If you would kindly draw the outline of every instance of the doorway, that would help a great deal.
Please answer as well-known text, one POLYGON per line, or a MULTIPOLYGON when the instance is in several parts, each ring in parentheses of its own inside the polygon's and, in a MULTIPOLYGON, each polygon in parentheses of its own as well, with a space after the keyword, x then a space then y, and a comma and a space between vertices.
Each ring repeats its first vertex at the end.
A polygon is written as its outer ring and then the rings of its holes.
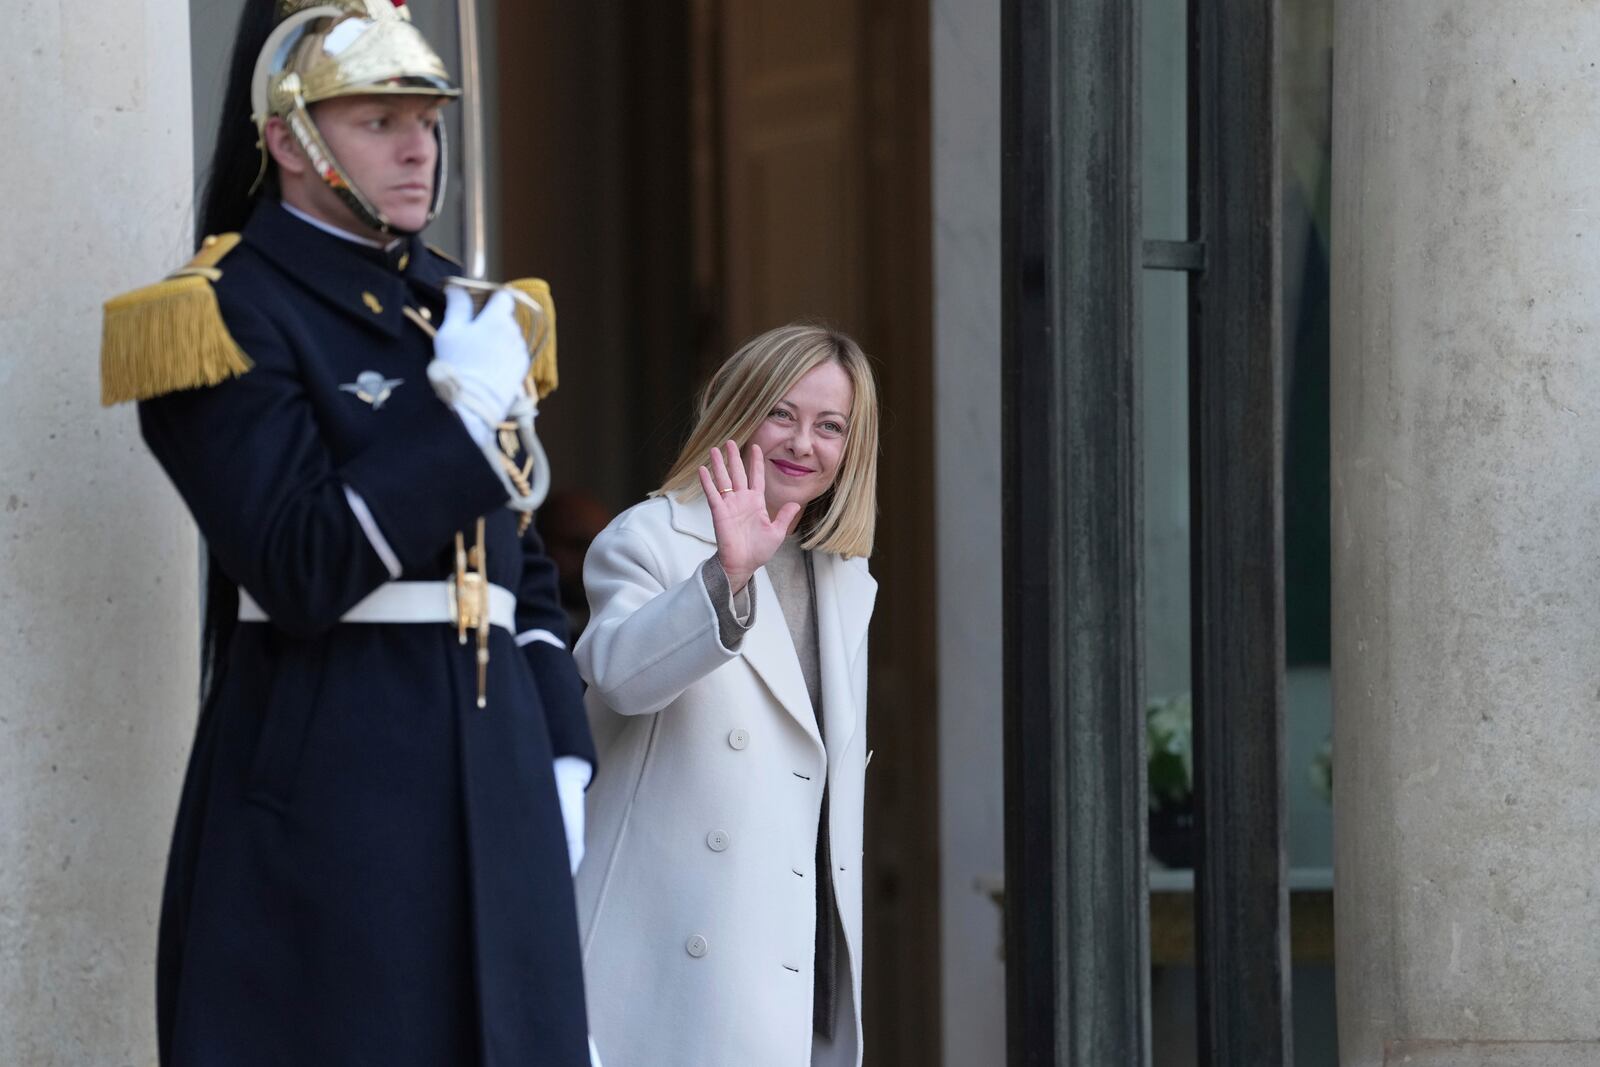
POLYGON ((855 336, 875 361, 883 405, 878 537, 871 566, 880 588, 871 635, 869 766, 864 881, 866 1062, 937 1064, 940 1057, 937 763, 933 497, 931 196, 928 7, 917 0, 827 0, 799 7, 776 0, 671 0, 649 5, 572 5, 532 0, 496 12, 494 142, 499 276, 539 275, 551 281, 559 307, 562 384, 542 408, 540 425, 559 489, 583 489, 615 513, 656 485, 688 430, 693 394, 713 367, 745 338, 793 318, 821 319, 855 336))

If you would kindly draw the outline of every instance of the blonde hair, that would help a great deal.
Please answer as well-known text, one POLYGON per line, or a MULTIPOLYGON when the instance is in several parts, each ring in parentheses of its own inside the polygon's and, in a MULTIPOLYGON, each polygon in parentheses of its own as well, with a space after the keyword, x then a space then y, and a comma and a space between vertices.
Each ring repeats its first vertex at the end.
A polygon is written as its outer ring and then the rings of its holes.
POLYGON ((876 387, 868 359, 854 339, 836 331, 810 323, 794 323, 768 331, 746 343, 717 369, 700 396, 697 424, 655 495, 670 494, 684 501, 702 493, 697 472, 713 448, 730 439, 744 447, 780 400, 811 370, 830 361, 841 365, 852 383, 853 394, 842 458, 831 488, 806 506, 798 528, 804 549, 817 549, 847 557, 871 555, 876 517, 876 474, 879 414, 876 387))

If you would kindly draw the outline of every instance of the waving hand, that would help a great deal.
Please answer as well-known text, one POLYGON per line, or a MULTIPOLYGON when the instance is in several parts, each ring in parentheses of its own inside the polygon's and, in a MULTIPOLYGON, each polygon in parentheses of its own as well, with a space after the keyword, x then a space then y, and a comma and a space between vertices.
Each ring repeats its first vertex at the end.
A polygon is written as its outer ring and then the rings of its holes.
POLYGON ((748 455, 748 472, 735 441, 729 440, 719 449, 711 450, 709 466, 703 464, 698 471, 701 484, 710 507, 720 560, 734 592, 741 590, 756 570, 770 560, 782 543, 800 510, 798 502, 787 503, 774 515, 769 515, 765 493, 764 458, 758 445, 750 444, 748 455))

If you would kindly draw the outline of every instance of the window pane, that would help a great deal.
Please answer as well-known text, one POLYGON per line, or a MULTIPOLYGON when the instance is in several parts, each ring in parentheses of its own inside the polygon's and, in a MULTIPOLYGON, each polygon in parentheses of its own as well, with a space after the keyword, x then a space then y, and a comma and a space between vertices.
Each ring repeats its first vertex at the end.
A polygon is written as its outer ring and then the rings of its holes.
POLYGON ((1144 238, 1181 241, 1188 239, 1187 116, 1187 5, 1185 0, 1145 0, 1142 10, 1141 131, 1141 186, 1144 238))
MULTIPOLYGON (((1151 1009, 1152 1067, 1184 1067, 1195 1062, 1195 972, 1192 962, 1192 893, 1193 803, 1185 714, 1190 692, 1190 544, 1188 454, 1188 276, 1178 271, 1144 270, 1141 297, 1140 405, 1143 466, 1144 663, 1146 695, 1163 726, 1152 733, 1151 786, 1161 805, 1151 816, 1151 1009)), ((1142 230, 1146 240, 1188 240, 1187 0, 1144 0, 1141 15, 1141 162, 1142 230)))
POLYGON ((1329 651, 1331 593, 1329 563, 1329 185, 1330 176, 1332 0, 1285 0, 1280 7, 1280 129, 1282 153, 1284 496, 1286 651, 1286 785, 1291 886, 1291 922, 1299 947, 1292 976, 1295 1061, 1299 1067, 1335 1067, 1337 1062, 1332 945, 1332 809, 1327 784, 1331 714, 1329 651))

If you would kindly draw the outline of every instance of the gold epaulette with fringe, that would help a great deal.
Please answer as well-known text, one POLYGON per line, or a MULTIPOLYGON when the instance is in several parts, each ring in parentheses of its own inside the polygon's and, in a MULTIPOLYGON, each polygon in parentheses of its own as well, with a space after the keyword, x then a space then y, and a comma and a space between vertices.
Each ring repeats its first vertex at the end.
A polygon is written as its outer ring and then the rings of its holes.
POLYGON ((212 285, 222 275, 217 265, 240 241, 238 233, 207 237, 193 260, 160 282, 114 297, 104 305, 101 369, 103 406, 147 399, 186 389, 216 384, 249 371, 253 365, 227 331, 212 285))
POLYGON ((558 384, 555 304, 547 282, 538 278, 513 279, 505 284, 532 298, 545 312, 537 317, 521 303, 516 304, 516 316, 526 339, 533 359, 530 374, 541 400, 556 389, 558 384))

